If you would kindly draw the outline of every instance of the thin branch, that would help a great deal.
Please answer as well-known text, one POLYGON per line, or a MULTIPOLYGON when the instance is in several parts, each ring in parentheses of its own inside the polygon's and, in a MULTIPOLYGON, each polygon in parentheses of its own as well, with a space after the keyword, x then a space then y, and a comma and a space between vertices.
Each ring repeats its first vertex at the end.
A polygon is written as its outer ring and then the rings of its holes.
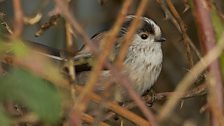
MULTIPOLYGON (((73 49, 73 39, 71 25, 66 21, 65 20, 65 24, 66 40, 66 49, 68 53, 69 51, 69 54, 65 56, 67 60, 65 61, 66 65, 67 66, 64 66, 68 68, 68 72, 70 85, 71 88, 70 89, 71 96, 73 101, 72 102, 74 106, 75 102, 74 104, 76 97, 75 93, 75 89, 73 88, 72 88, 74 84, 76 77, 75 73, 75 69, 74 65, 75 65, 73 58, 72 52, 74 52, 73 49)), ((92 117, 87 118, 88 116, 86 115, 87 116, 82 116, 81 112, 79 115, 78 113, 76 117, 80 120, 81 116, 83 118, 81 119, 88 122, 91 120, 88 120, 88 119, 92 119, 90 118, 92 117), (87 119, 86 121, 86 117, 87 119)), ((70 118, 69 122, 73 121, 74 120, 75 120, 70 114, 70 118)), ((79 122, 78 120, 77 123, 79 122)), ((104 125, 103 123, 102 125, 104 125)))
POLYGON ((190 9, 189 1, 188 0, 184 0, 182 1, 183 3, 185 8, 184 9, 183 13, 184 13, 190 9))
POLYGON ((177 103, 180 99, 180 98, 184 96, 184 95, 187 90, 191 85, 204 70, 220 56, 224 48, 224 33, 221 38, 218 45, 213 48, 213 49, 209 51, 207 55, 202 58, 186 75, 181 81, 178 85, 174 93, 170 96, 168 100, 165 104, 164 106, 159 113, 158 118, 161 121, 168 117, 168 116, 170 113, 174 108, 177 103))
POLYGON ((8 22, 3 21, 2 23, 1 21, 1 26, 2 24, 10 35, 11 35, 15 34, 13 32, 7 23, 8 22))
MULTIPOLYGON (((128 31, 126 35, 122 44, 123 44, 120 50, 117 61, 116 60, 116 65, 118 69, 121 68, 122 68, 125 56, 126 56, 128 49, 132 39, 132 37, 137 29, 137 26, 138 28, 140 22, 140 18, 142 15, 147 5, 148 1, 146 0, 142 0, 140 3, 140 4, 135 15, 136 17, 133 21, 131 25, 127 31, 128 31)), ((157 125, 154 117, 152 113, 149 111, 148 117, 149 117, 151 124, 155 126, 157 125)), ((141 108, 145 108, 144 106, 145 105, 140 102, 138 102, 139 106, 143 106, 141 108)), ((144 113, 144 111, 146 110, 142 109, 143 113, 144 113)))
POLYGON ((40 36, 47 30, 53 26, 55 26, 57 23, 60 16, 61 15, 58 14, 51 16, 49 20, 50 21, 48 21, 42 25, 41 24, 41 28, 35 33, 35 37, 39 37, 40 36))
MULTIPOLYGON (((93 124, 95 119, 91 116, 87 114, 83 113, 82 116, 82 120, 90 124, 93 124)), ((103 122, 99 122, 99 125, 102 126, 111 126, 109 125, 108 124, 103 122)))
MULTIPOLYGON (((193 98, 206 95, 207 93, 207 86, 206 84, 202 84, 197 87, 196 87, 189 91, 182 97, 180 98, 183 100, 191 98, 193 98)), ((144 99, 145 102, 151 104, 157 101, 163 101, 165 100, 173 94, 173 92, 161 92, 163 93, 158 93, 153 96, 153 97, 149 95, 143 96, 142 99, 144 99)), ((109 113, 105 116, 104 120, 108 120, 117 115, 113 112, 112 112, 110 113, 109 113)), ((136 104, 132 102, 124 106, 125 108, 130 109, 131 109, 136 107, 136 104)))
POLYGON ((35 14, 35 16, 31 17, 24 17, 24 23, 26 24, 33 25, 39 23, 37 22, 41 22, 40 21, 43 16, 43 14, 39 12, 40 13, 35 14))
MULTIPOLYGON (((171 13, 169 9, 167 7, 164 1, 162 0, 157 0, 157 3, 161 4, 160 5, 162 10, 164 11, 165 15, 165 19, 167 19, 171 20, 171 21, 173 24, 178 30, 181 34, 183 34, 182 29, 181 31, 180 26, 177 21, 171 13)), ((186 34, 186 38, 189 42, 190 46, 195 53, 198 57, 200 59, 202 57, 199 51, 196 47, 193 42, 188 35, 189 34, 186 34)))
POLYGON ((123 40, 121 48, 119 53, 118 56, 116 63, 117 67, 120 68, 122 67, 124 60, 128 50, 130 44, 131 44, 133 37, 133 36, 137 29, 139 25, 141 20, 140 19, 147 5, 148 1, 146 0, 142 0, 140 3, 140 4, 135 15, 136 17, 131 24, 127 31, 128 31, 125 36, 124 40, 123 40))
POLYGON ((65 22, 66 38, 66 49, 68 53, 69 51, 69 54, 67 58, 67 63, 69 76, 70 78, 70 82, 74 82, 75 80, 75 70, 73 57, 74 56, 70 55, 73 51, 74 53, 73 48, 73 41, 72 32, 71 25, 67 22, 65 22))
MULTIPOLYGON (((203 96, 203 95, 207 94, 207 86, 204 84, 203 84, 199 86, 195 88, 194 88, 191 90, 187 92, 186 93, 183 97, 180 98, 183 99, 187 99, 199 96, 203 96)), ((171 96, 174 92, 161 92, 163 93, 159 93, 155 94, 155 98, 151 98, 153 97, 149 95, 147 95, 143 97, 146 102, 150 103, 155 102, 152 100, 158 101, 165 100, 166 98, 171 96)))
MULTIPOLYGON (((210 12, 209 8, 208 4, 209 5, 208 1, 193 1, 195 9, 194 9, 197 26, 198 26, 201 45, 203 46, 204 52, 206 54, 215 47, 216 43, 214 28, 213 27, 210 12)), ((217 107, 219 111, 223 111, 223 88, 221 76, 220 67, 219 61, 217 59, 212 62, 208 69, 212 78, 214 78, 215 83, 213 89, 212 87, 208 85, 210 87, 209 90, 210 92, 214 92, 215 94, 210 97, 212 97, 213 96, 215 100, 213 104, 217 104, 217 107)), ((218 125, 218 122, 215 116, 213 114, 215 113, 212 113, 212 126, 214 126, 218 125)))
MULTIPOLYGON (((107 102, 106 105, 107 108, 124 117, 128 119, 138 125, 150 126, 149 122, 148 122, 141 117, 124 108, 119 106, 116 102, 107 102)), ((102 98, 97 95, 93 93, 89 93, 88 96, 93 102, 100 103, 102 100, 102 98)), ((83 87, 78 86, 76 87, 77 91, 81 93, 83 89, 81 88, 83 87)))
POLYGON ((15 38, 16 37, 19 37, 21 35, 23 28, 23 13, 21 5, 21 1, 19 0, 13 0, 14 11, 15 17, 14 33, 15 38))
MULTIPOLYGON (((122 44, 123 44, 120 50, 117 61, 116 62, 116 66, 118 69, 122 68, 124 60, 128 50, 130 44, 132 39, 132 37, 137 29, 137 26, 138 28, 140 22, 140 18, 142 15, 147 5, 148 1, 149 0, 142 0, 140 3, 139 7, 138 8, 135 16, 137 17, 133 20, 133 21, 130 27, 129 28, 127 33, 122 44)), ((149 110, 148 113, 146 113, 144 112, 148 110, 147 109, 144 104, 140 101, 135 103, 142 107, 140 107, 140 108, 145 115, 147 115, 148 119, 151 123, 154 126, 156 126, 157 125, 155 119, 154 115, 149 110)))
POLYGON ((188 37, 186 28, 184 23, 176 9, 173 4, 171 0, 166 0, 168 6, 174 17, 177 21, 179 24, 180 28, 182 32, 183 39, 184 45, 186 49, 187 56, 189 68, 190 68, 194 65, 193 61, 193 57, 191 53, 190 44, 189 37, 188 37))
POLYGON ((164 0, 156 0, 158 4, 160 4, 162 10, 164 11, 166 21, 168 19, 172 21, 170 22, 172 22, 175 27, 176 25, 177 30, 181 33, 181 30, 179 25, 177 21, 173 16, 170 11, 167 7, 164 0))

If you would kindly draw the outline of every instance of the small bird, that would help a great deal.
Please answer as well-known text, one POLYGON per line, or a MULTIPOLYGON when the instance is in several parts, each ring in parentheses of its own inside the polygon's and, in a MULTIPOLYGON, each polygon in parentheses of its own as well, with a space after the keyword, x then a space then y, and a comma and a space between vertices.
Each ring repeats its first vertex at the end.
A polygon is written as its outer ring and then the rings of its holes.
MULTIPOLYGON (((157 79, 161 71, 162 66, 163 56, 161 47, 161 43, 166 40, 162 36, 160 27, 152 20, 145 17, 141 17, 141 22, 136 32, 133 37, 132 41, 127 52, 127 54, 124 61, 124 65, 123 72, 130 78, 133 83, 133 88, 139 95, 143 95, 144 92, 152 87, 157 79)), ((136 17, 133 15, 128 15, 125 19, 118 36, 117 41, 114 48, 112 52, 113 60, 116 60, 116 56, 119 54, 119 50, 121 45, 122 39, 125 35, 131 23, 136 17)), ((123 102, 129 99, 128 94, 120 85, 117 85, 117 88, 115 88, 114 99, 119 102, 123 102)), ((89 73, 88 71, 84 71, 77 74, 77 78, 76 79, 77 83, 81 83, 84 84, 88 78, 89 73)), ((109 70, 103 70, 99 79, 99 83, 104 83, 111 79, 111 75, 109 70)), ((77 59, 83 56, 88 56, 92 54, 89 51, 88 47, 85 47, 81 50, 79 55, 74 58, 77 59)), ((102 32, 92 37, 93 42, 99 43, 104 37, 105 33, 106 32, 102 32)), ((99 86, 98 90, 103 90, 103 86, 99 86)))
MULTIPOLYGON (((146 17, 140 17, 141 22, 136 32, 133 37, 132 41, 128 49, 124 62, 123 72, 130 78, 133 83, 132 88, 140 95, 141 95, 152 87, 157 79, 161 71, 162 67, 163 56, 161 47, 161 43, 165 41, 165 37, 163 39, 160 27, 152 20, 146 17)), ((131 24, 131 22, 136 18, 133 14, 125 17, 125 19, 118 36, 117 41, 112 52, 111 56, 112 62, 116 60, 116 56, 118 55, 122 40, 127 32, 128 28, 131 24)), ((88 79, 90 70, 86 65, 77 65, 76 68, 76 84, 85 84, 88 79)), ((37 47, 41 49, 46 49, 50 55, 44 55, 54 59, 64 61, 65 59, 60 57, 63 52, 37 43, 30 42, 31 46, 37 47)), ((99 85, 104 84, 112 79, 112 77, 109 70, 103 70, 98 80, 99 86, 98 84, 95 90, 99 92, 105 90, 105 85, 99 85)), ((114 99, 118 102, 124 102, 129 100, 128 93, 117 83, 114 94, 114 99)), ((74 58, 75 61, 88 57, 92 57, 92 55, 89 48, 87 46, 82 48, 78 54, 74 58)), ((92 39, 93 42, 100 47, 100 43, 106 33, 107 32, 102 32, 93 36, 92 39)))

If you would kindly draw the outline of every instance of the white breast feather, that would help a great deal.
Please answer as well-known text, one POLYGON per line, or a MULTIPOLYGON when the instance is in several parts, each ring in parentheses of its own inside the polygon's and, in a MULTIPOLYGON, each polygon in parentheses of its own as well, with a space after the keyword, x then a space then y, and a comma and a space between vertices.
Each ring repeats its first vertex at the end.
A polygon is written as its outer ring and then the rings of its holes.
POLYGON ((134 83, 134 89, 141 95, 148 89, 150 89, 153 85, 157 79, 160 73, 162 65, 162 57, 163 57, 160 43, 154 43, 149 45, 146 43, 142 42, 143 44, 137 46, 133 44, 130 48, 128 52, 128 55, 133 55, 131 56, 127 56, 127 58, 125 61, 125 69, 126 73, 134 83))

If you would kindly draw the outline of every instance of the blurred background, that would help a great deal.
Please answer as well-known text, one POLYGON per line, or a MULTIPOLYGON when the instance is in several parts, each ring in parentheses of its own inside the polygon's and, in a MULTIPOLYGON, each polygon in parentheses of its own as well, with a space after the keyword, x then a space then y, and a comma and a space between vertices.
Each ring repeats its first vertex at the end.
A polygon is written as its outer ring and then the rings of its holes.
MULTIPOLYGON (((160 26, 163 35, 166 39, 166 42, 162 45, 164 57, 163 68, 160 76, 155 86, 156 92, 168 92, 173 91, 179 82, 189 70, 186 55, 186 50, 183 44, 182 34, 179 32, 177 27, 168 19, 166 17, 160 5, 154 0, 150 0, 145 11, 144 16, 152 19, 160 26)), ((40 21, 33 25, 26 24, 22 35, 23 39, 43 44, 53 48, 61 49, 65 49, 65 35, 64 20, 60 17, 56 25, 55 25, 46 30, 43 34, 38 37, 35 37, 35 33, 40 29, 41 25, 48 21, 53 12, 54 4, 51 0, 21 0, 24 13, 26 17, 35 17, 38 13, 42 15, 42 17, 40 21)), ((102 4, 99 0, 72 0, 70 7, 75 17, 85 30, 90 39, 95 34, 110 27, 115 21, 122 4, 122 0, 104 0, 102 4)), ((207 113, 201 113, 200 110, 206 103, 206 97, 195 97, 183 101, 176 107, 175 111, 163 125, 168 126, 209 126, 207 113)), ((172 1, 183 20, 186 26, 188 34, 199 51, 201 50, 195 25, 195 19, 190 8, 184 11, 186 7, 183 0, 172 0, 172 1)), ((13 27, 13 13, 12 0, 1 0, 0 5, 0 11, 6 15, 0 19, 7 22, 9 26, 13 27)), ((165 101, 157 102, 151 108, 153 112, 157 113, 160 109, 164 102, 165 101)), ((135 1, 130 10, 129 14, 135 14, 139 1, 135 0, 135 1)), ((75 46, 78 50, 83 43, 76 37, 74 41, 75 46)), ((194 64, 198 61, 197 57, 194 53, 194 64)), ((222 8, 223 4, 216 4, 222 8)), ((3 33, 7 31, 1 29, 3 33)))

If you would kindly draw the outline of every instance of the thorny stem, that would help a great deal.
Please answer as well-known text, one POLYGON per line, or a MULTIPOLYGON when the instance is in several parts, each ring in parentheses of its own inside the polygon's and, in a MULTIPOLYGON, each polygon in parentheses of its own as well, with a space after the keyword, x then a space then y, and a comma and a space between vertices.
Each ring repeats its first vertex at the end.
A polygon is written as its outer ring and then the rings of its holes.
MULTIPOLYGON (((182 35, 183 33, 181 29, 180 26, 177 21, 171 13, 169 9, 167 7, 165 3, 165 1, 161 0, 157 0, 157 3, 160 4, 161 7, 165 14, 165 18, 168 19, 170 19, 173 24, 178 30, 182 35)), ((198 57, 200 59, 202 57, 201 54, 194 44, 192 40, 190 38, 188 34, 186 34, 186 40, 190 41, 189 42, 190 46, 195 53, 198 57)), ((181 22, 183 22, 182 19, 181 22)), ((188 3, 184 3, 186 4, 188 3)), ((184 5, 186 6, 188 5, 184 5)))
POLYGON ((183 34, 181 35, 183 35, 183 39, 184 45, 186 49, 187 56, 189 67, 190 68, 194 65, 193 61, 193 57, 191 53, 190 44, 190 40, 187 34, 187 31, 185 25, 177 11, 173 4, 171 0, 166 0, 168 6, 174 17, 177 21, 179 24, 181 30, 183 34))

